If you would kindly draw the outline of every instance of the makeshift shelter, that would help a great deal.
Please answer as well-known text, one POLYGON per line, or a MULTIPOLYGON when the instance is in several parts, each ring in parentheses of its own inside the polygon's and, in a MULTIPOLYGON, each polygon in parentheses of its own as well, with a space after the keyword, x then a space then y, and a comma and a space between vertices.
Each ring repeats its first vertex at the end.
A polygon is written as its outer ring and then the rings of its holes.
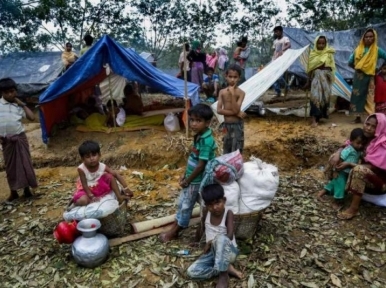
MULTIPOLYGON (((283 55, 274 61, 270 62, 263 70, 250 78, 239 87, 246 93, 241 109, 243 111, 247 110, 258 98, 262 96, 285 71, 288 71, 302 77, 306 77, 305 69, 309 54, 309 45, 313 45, 315 38, 319 35, 325 35, 330 45, 336 49, 335 59, 337 70, 335 76, 335 81, 332 88, 332 94, 343 98, 349 101, 352 89, 344 79, 352 79, 354 72, 348 65, 348 60, 350 55, 355 49, 367 28, 352 29, 343 31, 319 32, 309 32, 302 29, 294 28, 284 28, 284 35, 289 37, 291 42, 291 49, 287 50, 283 55)), ((386 49, 386 32, 386 23, 371 26, 378 32, 378 46, 386 49)), ((212 105, 212 109, 216 112, 217 106, 217 101, 212 105)), ((217 115, 220 122, 223 122, 223 116, 217 115)), ((275 113, 280 109, 276 109, 275 113)))
MULTIPOLYGON (((352 79, 355 71, 348 66, 348 61, 349 57, 356 47, 367 28, 362 28, 339 31, 317 32, 312 32, 297 28, 284 28, 284 35, 290 38, 292 49, 299 49, 307 45, 313 44, 315 38, 319 35, 325 35, 328 41, 329 45, 333 47, 336 51, 335 55, 335 59, 337 70, 342 76, 345 79, 352 79)), ((386 50, 386 23, 371 26, 377 31, 378 37, 378 46, 386 50)), ((300 61, 295 61, 295 63, 287 70, 299 76, 305 77, 306 75, 300 61)))
MULTIPOLYGON (((164 93, 175 97, 184 98, 184 81, 178 79, 164 73, 153 66, 133 51, 125 49, 107 35, 105 35, 96 43, 81 57, 59 78, 39 97, 40 111, 40 118, 43 142, 47 143, 49 136, 54 125, 67 119, 69 111, 69 96, 74 101, 81 101, 83 92, 92 88, 97 84, 108 77, 105 68, 107 64, 115 74, 123 77, 131 81, 135 81, 148 86, 156 88, 164 93)), ((193 105, 199 104, 199 87, 192 83, 188 83, 187 88, 189 97, 193 105)))
POLYGON ((59 75, 62 72, 63 66, 61 58, 61 52, 22 52, 18 53, 11 53, 0 59, 0 79, 2 78, 9 77, 16 81, 18 85, 18 96, 22 98, 27 97, 37 96, 49 86, 59 75))
MULTIPOLYGON (((242 112, 246 110, 273 85, 278 78, 292 65, 294 61, 300 57, 303 53, 307 51, 308 46, 298 49, 290 49, 285 52, 282 56, 271 62, 266 66, 261 71, 250 78, 239 86, 245 93, 245 97, 241 107, 242 112)), ((211 105, 212 109, 215 113, 220 123, 224 122, 224 116, 217 114, 217 101, 211 105)))

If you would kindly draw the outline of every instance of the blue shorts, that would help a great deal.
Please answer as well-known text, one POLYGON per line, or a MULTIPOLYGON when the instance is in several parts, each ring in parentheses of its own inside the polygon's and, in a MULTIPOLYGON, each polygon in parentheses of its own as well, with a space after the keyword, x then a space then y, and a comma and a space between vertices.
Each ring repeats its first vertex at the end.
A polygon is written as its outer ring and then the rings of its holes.
POLYGON ((176 220, 179 226, 183 228, 187 228, 189 224, 194 206, 197 201, 198 203, 199 195, 199 191, 200 185, 199 183, 197 184, 191 184, 186 188, 182 189, 179 199, 177 215, 176 216, 176 220))

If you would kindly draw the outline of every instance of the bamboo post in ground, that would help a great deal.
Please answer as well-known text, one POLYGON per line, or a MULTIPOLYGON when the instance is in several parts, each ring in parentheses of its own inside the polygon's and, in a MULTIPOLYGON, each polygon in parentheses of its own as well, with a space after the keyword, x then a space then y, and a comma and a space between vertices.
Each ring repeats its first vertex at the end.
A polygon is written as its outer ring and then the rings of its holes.
POLYGON ((111 81, 110 76, 111 72, 109 64, 106 64, 106 73, 108 78, 109 86, 109 93, 111 104, 110 108, 112 112, 113 118, 114 128, 116 128, 116 121, 114 108, 113 101, 114 101, 113 99, 111 85, 111 81))
POLYGON ((307 88, 306 93, 306 98, 305 113, 305 117, 306 119, 308 114, 307 113, 308 109, 307 109, 309 102, 309 91, 307 88))
POLYGON ((287 100, 288 89, 287 85, 288 81, 288 73, 286 70, 285 75, 285 82, 284 97, 284 101, 282 102, 286 102, 287 100))
POLYGON ((185 48, 186 44, 187 43, 183 43, 183 48, 184 62, 183 66, 184 80, 184 92, 185 106, 186 124, 186 137, 190 136, 189 135, 189 121, 188 110, 189 102, 188 104, 189 99, 188 97, 187 78, 187 73, 186 69, 187 61, 186 54, 187 52, 185 48))

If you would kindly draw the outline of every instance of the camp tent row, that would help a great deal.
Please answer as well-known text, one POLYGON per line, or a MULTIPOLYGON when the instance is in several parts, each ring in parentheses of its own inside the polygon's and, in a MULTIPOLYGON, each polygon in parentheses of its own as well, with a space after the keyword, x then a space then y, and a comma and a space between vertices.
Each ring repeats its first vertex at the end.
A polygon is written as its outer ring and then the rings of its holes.
MULTIPOLYGON (((366 29, 367 28, 351 29, 343 31, 336 31, 319 33, 317 32, 309 32, 302 29, 292 28, 284 28, 284 34, 290 38, 291 44, 291 49, 287 50, 282 56, 271 62, 262 70, 250 78, 239 87, 245 91, 246 95, 241 108, 242 112, 246 110, 268 90, 285 71, 289 71, 302 77, 306 77, 306 68, 310 51, 310 47, 317 35, 325 35, 330 45, 334 47, 336 51, 335 59, 337 68, 335 75, 335 81, 332 88, 332 94, 349 101, 352 89, 344 79, 352 79, 354 70, 349 67, 347 62, 349 57, 359 42, 366 29)), ((380 35, 386 35, 386 23, 372 26, 378 32, 378 45, 386 49, 386 37, 380 37, 380 35)), ((216 112, 217 108, 217 101, 212 105, 212 109, 216 112)), ((224 118, 216 113, 216 115, 220 122, 223 122, 224 118)))
MULTIPOLYGON (((53 83, 48 88, 39 98, 40 119, 43 142, 47 143, 54 125, 63 121, 68 118, 69 110, 69 99, 70 95, 76 101, 84 98, 84 91, 90 90, 97 84, 101 82, 108 77, 106 71, 107 64, 114 74, 125 78, 131 81, 135 81, 141 84, 152 87, 166 94, 180 98, 184 98, 184 81, 164 73, 149 63, 132 50, 124 48, 108 36, 106 34, 81 57, 60 77, 53 83)), ((199 88, 196 84, 188 83, 187 88, 187 94, 193 105, 199 104, 199 88)))

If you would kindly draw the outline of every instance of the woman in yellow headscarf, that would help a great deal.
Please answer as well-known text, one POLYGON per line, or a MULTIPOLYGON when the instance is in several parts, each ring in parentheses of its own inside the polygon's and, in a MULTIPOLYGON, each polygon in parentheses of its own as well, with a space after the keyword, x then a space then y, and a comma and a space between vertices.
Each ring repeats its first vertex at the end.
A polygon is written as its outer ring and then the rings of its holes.
POLYGON ((309 76, 308 84, 311 83, 310 115, 312 118, 312 125, 313 127, 317 126, 320 119, 323 118, 328 118, 328 111, 330 100, 332 85, 334 81, 335 69, 336 71, 334 58, 335 50, 328 46, 326 36, 317 36, 314 42, 314 45, 310 53, 309 58, 307 72, 309 76))
POLYGON ((355 69, 355 72, 353 80, 353 87, 350 102, 351 103, 350 108, 351 112, 356 113, 355 123, 362 123, 360 115, 366 112, 370 115, 374 113, 375 110, 374 105, 374 78, 377 62, 379 58, 386 60, 386 52, 377 46, 377 32, 371 28, 366 30, 354 52, 351 55, 348 62, 349 66, 355 69))

